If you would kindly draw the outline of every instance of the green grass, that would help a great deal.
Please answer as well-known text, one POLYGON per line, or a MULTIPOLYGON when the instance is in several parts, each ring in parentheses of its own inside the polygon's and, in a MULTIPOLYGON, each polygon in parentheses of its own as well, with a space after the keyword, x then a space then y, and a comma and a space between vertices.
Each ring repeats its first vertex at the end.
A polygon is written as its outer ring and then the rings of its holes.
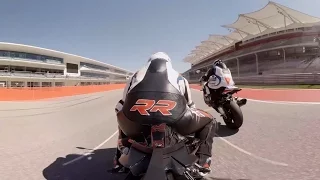
POLYGON ((248 88, 265 89, 284 89, 282 88, 291 89, 320 89, 320 85, 235 85, 241 88, 248 88))

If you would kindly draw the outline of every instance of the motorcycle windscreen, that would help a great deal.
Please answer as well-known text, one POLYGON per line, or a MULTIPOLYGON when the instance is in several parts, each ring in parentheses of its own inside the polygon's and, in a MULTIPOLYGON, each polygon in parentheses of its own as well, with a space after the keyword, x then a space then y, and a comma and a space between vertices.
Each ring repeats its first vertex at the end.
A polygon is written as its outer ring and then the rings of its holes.
POLYGON ((130 148, 130 150, 128 154, 129 158, 128 159, 127 165, 131 172, 134 176, 138 176, 142 174, 147 171, 147 169, 149 165, 150 159, 150 155, 148 155, 135 149, 136 148, 130 148))

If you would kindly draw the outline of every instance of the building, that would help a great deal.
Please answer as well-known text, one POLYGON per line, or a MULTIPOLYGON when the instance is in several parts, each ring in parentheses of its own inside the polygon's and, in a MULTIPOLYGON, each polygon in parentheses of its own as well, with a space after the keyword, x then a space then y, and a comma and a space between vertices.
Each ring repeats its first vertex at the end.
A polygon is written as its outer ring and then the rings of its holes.
POLYGON ((240 14, 235 22, 231 24, 222 26, 228 29, 230 33, 226 35, 210 35, 208 40, 203 41, 183 60, 191 64, 191 68, 182 74, 190 80, 197 80, 205 73, 208 68, 216 59, 220 59, 224 61, 230 69, 235 79, 239 82, 243 80, 250 83, 250 78, 260 79, 264 76, 273 78, 277 75, 281 74, 314 73, 320 73, 319 43, 320 27, 320 18, 314 17, 282 5, 274 2, 269 2, 266 6, 259 10, 245 14, 240 14))
POLYGON ((19 44, 0 42, 0 86, 5 87, 46 87, 59 86, 92 85, 115 83, 124 83, 133 73, 127 70, 91 59, 58 51, 37 47, 19 44))

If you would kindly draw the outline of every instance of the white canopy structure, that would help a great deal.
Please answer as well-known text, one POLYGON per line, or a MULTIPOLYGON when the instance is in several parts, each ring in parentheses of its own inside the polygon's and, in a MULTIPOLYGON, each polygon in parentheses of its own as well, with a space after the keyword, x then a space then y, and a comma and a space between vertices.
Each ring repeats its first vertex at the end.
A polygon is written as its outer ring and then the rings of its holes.
POLYGON ((189 56, 184 59, 185 62, 194 63, 199 63, 205 58, 209 56, 217 53, 228 47, 233 46, 237 42, 245 40, 248 40, 261 35, 279 31, 283 29, 303 27, 309 26, 315 23, 320 22, 320 18, 314 17, 306 14, 271 1, 265 6, 265 7, 257 11, 245 14, 240 14, 237 19, 234 23, 221 26, 228 29, 232 32, 227 35, 210 35, 208 40, 200 42, 202 43, 194 49, 189 56))

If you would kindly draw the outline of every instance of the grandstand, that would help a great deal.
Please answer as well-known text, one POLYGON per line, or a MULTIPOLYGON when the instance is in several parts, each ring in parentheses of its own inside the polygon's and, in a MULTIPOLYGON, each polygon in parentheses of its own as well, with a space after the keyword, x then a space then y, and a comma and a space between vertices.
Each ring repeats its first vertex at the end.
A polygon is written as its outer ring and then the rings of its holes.
POLYGON ((133 73, 124 69, 94 60, 75 55, 65 53, 57 51, 26 45, 0 42, 0 86, 9 88, 22 87, 45 87, 64 86, 87 85, 95 85, 115 83, 122 83, 126 81, 129 76, 133 74, 133 73))
POLYGON ((320 18, 314 17, 274 2, 270 1, 266 6, 259 10, 245 14, 240 14, 235 22, 231 24, 222 26, 229 30, 231 34, 223 35, 210 35, 208 40, 203 41, 183 60, 191 64, 191 69, 183 73, 183 76, 192 81, 198 80, 207 70, 210 65, 217 59, 223 60, 230 69, 237 84, 241 84, 306 84, 320 84, 320 53, 319 49, 320 45, 320 18))

